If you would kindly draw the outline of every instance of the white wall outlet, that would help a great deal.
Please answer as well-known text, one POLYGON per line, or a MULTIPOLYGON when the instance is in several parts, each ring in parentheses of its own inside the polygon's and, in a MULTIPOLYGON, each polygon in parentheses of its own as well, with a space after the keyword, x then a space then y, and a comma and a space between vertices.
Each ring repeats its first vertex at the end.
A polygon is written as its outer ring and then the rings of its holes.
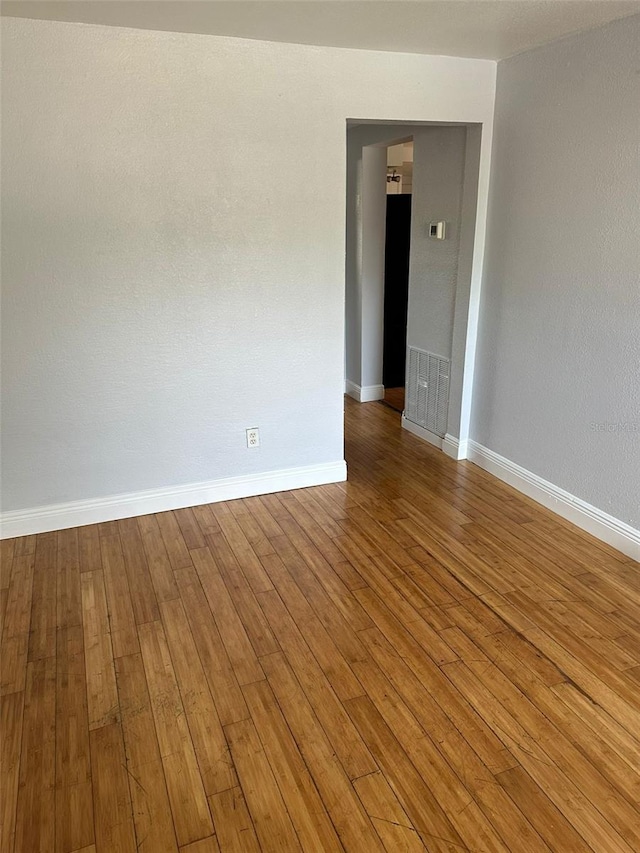
POLYGON ((246 429, 246 433, 247 447, 250 448, 259 447, 260 443, 259 428, 254 427, 246 429))

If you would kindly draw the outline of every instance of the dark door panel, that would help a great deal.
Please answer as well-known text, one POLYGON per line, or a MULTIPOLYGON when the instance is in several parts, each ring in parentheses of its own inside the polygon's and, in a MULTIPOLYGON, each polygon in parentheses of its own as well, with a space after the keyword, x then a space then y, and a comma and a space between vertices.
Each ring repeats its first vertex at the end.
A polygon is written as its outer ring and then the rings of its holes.
POLYGON ((409 272, 411 211, 411 195, 407 194, 387 195, 385 252, 383 361, 383 383, 386 388, 404 387, 405 379, 406 338, 409 272))

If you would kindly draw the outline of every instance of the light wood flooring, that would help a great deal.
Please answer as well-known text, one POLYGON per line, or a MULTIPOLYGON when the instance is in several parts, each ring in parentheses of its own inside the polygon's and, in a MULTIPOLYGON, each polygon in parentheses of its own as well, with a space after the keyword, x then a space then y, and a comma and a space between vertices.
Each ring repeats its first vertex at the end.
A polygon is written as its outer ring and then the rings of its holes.
POLYGON ((389 406, 399 412, 402 413, 404 409, 405 393, 405 387, 391 388, 385 388, 384 393, 384 402, 389 406))
POLYGON ((626 853, 640 850, 640 577, 638 564, 583 533, 466 462, 456 463, 399 428, 399 415, 380 403, 359 405, 347 399, 349 483, 200 507, 2 542, 2 851, 24 853, 214 851, 372 851, 626 853))

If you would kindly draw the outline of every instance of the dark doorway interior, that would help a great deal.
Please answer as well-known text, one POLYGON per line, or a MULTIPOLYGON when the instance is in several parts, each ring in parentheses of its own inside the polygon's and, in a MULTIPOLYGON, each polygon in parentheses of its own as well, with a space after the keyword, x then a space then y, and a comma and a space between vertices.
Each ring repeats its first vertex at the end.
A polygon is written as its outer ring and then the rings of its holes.
POLYGON ((383 362, 383 382, 385 389, 385 401, 402 411, 404 398, 407 318, 409 275, 411 204, 412 195, 408 194, 389 194, 387 198, 385 250, 383 362))

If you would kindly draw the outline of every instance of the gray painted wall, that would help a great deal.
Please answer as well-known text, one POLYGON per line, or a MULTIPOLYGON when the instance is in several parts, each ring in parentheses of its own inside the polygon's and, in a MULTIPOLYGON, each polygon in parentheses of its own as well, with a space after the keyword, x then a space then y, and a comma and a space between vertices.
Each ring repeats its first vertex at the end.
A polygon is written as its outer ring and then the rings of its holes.
POLYGON ((414 139, 414 169, 409 287, 409 306, 407 336, 408 344, 450 359, 452 355, 453 328, 460 243, 460 221, 465 159, 466 127, 432 127, 419 130, 414 139), (437 240, 428 236, 428 222, 439 220, 446 221, 445 240, 437 240))
POLYGON ((474 395, 473 438, 481 444, 629 524, 640 527, 640 98, 639 53, 640 19, 637 15, 499 63, 488 235, 474 395))
POLYGON ((357 251, 358 265, 361 272, 359 279, 361 314, 361 387, 381 384, 383 361, 381 344, 384 328, 384 291, 380 284, 384 278, 385 249, 384 236, 386 224, 386 180, 387 162, 386 147, 365 147, 362 151, 361 164, 359 206, 362 229, 357 251), (382 239, 372 239, 373 235, 382 235, 382 239))
MULTIPOLYGON (((2 509, 7 511, 338 461, 343 458, 345 181, 345 125, 348 117, 492 123, 495 62, 267 43, 229 38, 5 18, 2 23, 3 118, 2 127, 3 360, 2 365, 2 509), (247 451, 244 428, 260 426, 261 448, 247 451), (282 157, 294 144, 296 157, 282 157)), ((483 154, 483 175, 488 176, 490 141, 483 154)))
POLYGON ((412 134, 414 129, 410 126, 394 125, 360 125, 347 129, 347 203, 346 226, 346 302, 345 367, 346 379, 361 387, 376 386, 382 384, 384 295, 383 290, 386 204, 387 145, 412 134))

